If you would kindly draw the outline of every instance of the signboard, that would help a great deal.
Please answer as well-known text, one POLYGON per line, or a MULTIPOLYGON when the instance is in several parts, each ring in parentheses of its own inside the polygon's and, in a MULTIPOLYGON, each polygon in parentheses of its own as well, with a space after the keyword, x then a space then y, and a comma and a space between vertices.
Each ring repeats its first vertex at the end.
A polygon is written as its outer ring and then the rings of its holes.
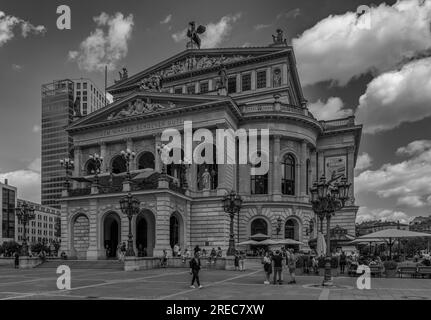
POLYGON ((344 176, 347 178, 347 157, 348 156, 345 155, 341 156, 336 156, 326 157, 325 160, 325 176, 328 182, 329 181, 336 182, 344 176))

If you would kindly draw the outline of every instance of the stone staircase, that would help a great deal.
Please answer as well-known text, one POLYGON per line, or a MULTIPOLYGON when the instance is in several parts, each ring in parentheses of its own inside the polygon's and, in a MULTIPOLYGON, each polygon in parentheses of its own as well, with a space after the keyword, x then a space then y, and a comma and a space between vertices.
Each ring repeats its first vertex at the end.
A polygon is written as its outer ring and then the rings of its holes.
POLYGON ((53 259, 50 259, 36 267, 39 268, 56 268, 61 265, 66 265, 73 269, 97 269, 120 270, 124 270, 124 263, 120 261, 116 260, 71 260, 53 259))

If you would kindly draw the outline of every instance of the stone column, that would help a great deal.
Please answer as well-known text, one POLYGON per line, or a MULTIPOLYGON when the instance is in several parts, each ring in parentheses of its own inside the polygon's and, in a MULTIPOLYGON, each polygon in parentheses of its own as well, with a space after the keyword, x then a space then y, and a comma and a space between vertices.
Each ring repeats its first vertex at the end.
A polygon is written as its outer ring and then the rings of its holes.
MULTIPOLYGON (((74 163, 73 176, 77 177, 80 176, 81 158, 81 149, 79 146, 75 146, 74 153, 74 163)), ((72 186, 74 189, 79 187, 80 185, 80 183, 76 181, 73 180, 72 184, 73 184, 72 186)))
POLYGON ((154 152, 155 158, 155 171, 157 172, 161 172, 161 161, 159 153, 157 149, 158 145, 159 145, 161 140, 161 136, 160 134, 156 134, 155 136, 154 134, 155 144, 155 148, 154 152))
POLYGON ((104 249, 98 247, 98 223, 97 219, 98 211, 98 199, 90 199, 88 216, 89 220, 89 246, 87 250, 87 260, 96 260, 100 257, 102 257, 104 253, 104 249))
POLYGON ((288 83, 288 68, 286 63, 282 65, 282 85, 287 85, 288 83))
POLYGON ((252 70, 251 75, 251 90, 256 90, 256 71, 254 70, 252 70))
POLYGON ((300 165, 300 186, 301 184, 300 191, 300 195, 302 196, 306 196, 306 182, 307 174, 306 170, 307 152, 307 143, 304 139, 301 144, 301 154, 300 165))
MULTIPOLYGON (((126 141, 126 149, 128 149, 133 152, 133 151, 136 152, 134 149, 134 144, 132 139, 130 138, 129 137, 126 141)), ((136 163, 137 159, 135 158, 130 160, 130 171, 136 170, 136 163)))
POLYGON ((169 194, 162 193, 157 195, 156 205, 157 207, 156 211, 157 213, 156 217, 155 236, 156 242, 155 247, 153 252, 153 256, 161 256, 164 249, 170 251, 169 226, 169 220, 171 212, 170 202, 171 200, 169 194))
POLYGON ((347 159, 347 166, 346 170, 347 174, 347 180, 349 184, 350 182, 349 196, 349 200, 346 204, 354 205, 355 200, 354 197, 354 162, 355 146, 352 146, 348 148, 347 159))
POLYGON ((268 67, 266 71, 266 86, 267 88, 271 87, 271 67, 268 67))
POLYGON ((239 74, 237 74, 236 79, 236 85, 237 89, 236 92, 241 92, 241 75, 239 74))
POLYGON ((273 174, 273 182, 272 186, 273 194, 276 197, 281 197, 281 166, 280 161, 281 163, 280 154, 280 136, 276 134, 273 138, 273 166, 272 170, 273 174))
POLYGON ((103 161, 101 167, 101 173, 103 173, 107 172, 107 161, 106 157, 107 151, 106 143, 105 142, 101 142, 103 143, 100 143, 100 155, 103 159, 103 161))

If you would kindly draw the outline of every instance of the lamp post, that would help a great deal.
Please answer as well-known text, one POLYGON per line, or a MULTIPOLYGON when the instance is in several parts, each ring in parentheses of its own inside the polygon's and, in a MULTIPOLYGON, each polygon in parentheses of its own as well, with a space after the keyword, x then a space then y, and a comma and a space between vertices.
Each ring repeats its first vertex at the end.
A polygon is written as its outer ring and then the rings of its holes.
POLYGON ((136 153, 130 150, 131 149, 126 149, 126 151, 121 151, 121 154, 126 163, 127 175, 127 180, 129 181, 131 180, 130 169, 130 162, 136 157, 136 153))
POLYGON ((60 165, 65 169, 66 177, 64 185, 65 189, 68 190, 70 185, 69 182, 69 176, 70 170, 73 170, 74 168, 74 161, 69 158, 65 158, 60 160, 60 165))
POLYGON ((94 154, 89 156, 89 158, 93 161, 95 168, 94 172, 95 174, 94 178, 94 182, 97 186, 99 182, 98 174, 101 172, 100 169, 103 162, 103 157, 99 156, 100 155, 96 153, 94 154))
POLYGON ((26 226, 30 221, 35 219, 34 207, 33 207, 28 204, 24 202, 16 208, 15 209, 18 220, 23 226, 23 236, 22 249, 22 253, 25 257, 29 255, 28 251, 27 238, 26 226))
POLYGON ((231 256, 235 254, 235 250, 234 229, 234 217, 235 213, 239 213, 240 210, 242 205, 242 198, 238 195, 232 190, 232 191, 223 198, 223 205, 224 211, 230 215, 230 229, 229 246, 227 252, 227 256, 231 256))
POLYGON ((129 221, 128 246, 127 244, 127 247, 126 256, 135 256, 135 253, 133 249, 133 237, 131 229, 131 221, 134 215, 135 215, 139 213, 139 209, 140 201, 132 196, 133 195, 129 192, 124 198, 119 201, 122 213, 126 215, 129 221))
POLYGON ((324 279, 322 285, 325 286, 332 285, 331 264, 330 235, 330 226, 331 218, 335 212, 343 208, 348 197, 350 185, 350 183, 347 183, 347 179, 343 176, 339 183, 332 184, 332 181, 327 181, 323 174, 319 181, 314 183, 310 190, 312 208, 316 215, 320 219, 322 227, 324 218, 326 218, 326 247, 325 270, 324 279))

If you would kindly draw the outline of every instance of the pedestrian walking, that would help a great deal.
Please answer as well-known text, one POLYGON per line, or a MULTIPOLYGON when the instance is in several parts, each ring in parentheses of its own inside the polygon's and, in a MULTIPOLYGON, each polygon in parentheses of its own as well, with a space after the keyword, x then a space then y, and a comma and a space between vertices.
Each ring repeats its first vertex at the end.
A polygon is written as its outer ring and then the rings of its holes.
POLYGON ((270 276, 272 272, 272 268, 271 259, 269 255, 269 252, 266 252, 264 257, 263 258, 262 262, 264 269, 265 277, 264 284, 270 284, 270 276))
POLYGON ((245 260, 245 253, 244 251, 240 251, 239 260, 239 265, 240 271, 245 271, 245 266, 244 268, 245 260))
POLYGON ((165 268, 167 267, 167 263, 168 259, 167 256, 167 252, 164 248, 163 253, 163 255, 161 261, 161 267, 165 268))
POLYGON ((340 270, 341 274, 344 274, 345 272, 345 268, 347 261, 347 257, 343 250, 340 256, 340 270))
POLYGON ((200 284, 199 273, 201 267, 201 263, 199 258, 199 254, 200 253, 196 252, 190 262, 190 273, 193 277, 192 276, 191 288, 195 288, 194 284, 196 280, 196 282, 199 288, 202 288, 202 285, 200 284))
POLYGON ((273 282, 274 286, 277 282, 281 285, 283 282, 282 270, 283 264, 283 258, 279 250, 277 250, 272 258, 274 270, 273 282))
POLYGON ((19 255, 18 251, 15 251, 14 256, 14 268, 19 268, 19 255))
POLYGON ((287 283, 290 284, 296 284, 295 272, 297 259, 293 251, 294 250, 290 248, 288 251, 287 258, 287 264, 290 275, 292 280, 289 282, 287 283))
POLYGON ((235 271, 239 271, 240 270, 239 265, 239 261, 240 257, 239 257, 240 255, 238 251, 235 251, 234 258, 234 263, 235 271))

